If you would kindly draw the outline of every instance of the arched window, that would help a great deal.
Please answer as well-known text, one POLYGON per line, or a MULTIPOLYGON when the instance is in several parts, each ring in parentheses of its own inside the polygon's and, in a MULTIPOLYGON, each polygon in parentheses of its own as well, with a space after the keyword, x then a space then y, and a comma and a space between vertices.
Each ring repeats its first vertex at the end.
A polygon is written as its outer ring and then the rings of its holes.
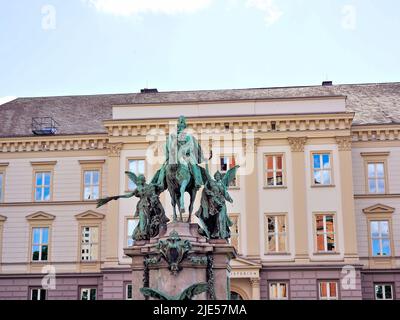
POLYGON ((231 300, 244 300, 242 296, 239 293, 232 291, 230 293, 231 300))

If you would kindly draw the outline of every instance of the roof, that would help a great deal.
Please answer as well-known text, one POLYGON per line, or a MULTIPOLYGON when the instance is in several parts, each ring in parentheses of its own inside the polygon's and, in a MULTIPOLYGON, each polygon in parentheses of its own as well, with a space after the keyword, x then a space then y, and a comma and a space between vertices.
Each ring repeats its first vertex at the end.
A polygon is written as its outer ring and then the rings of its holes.
POLYGON ((60 125, 58 133, 62 135, 83 134, 94 134, 106 132, 102 122, 112 118, 112 105, 171 103, 181 103, 223 101, 276 99, 318 97, 347 96, 346 107, 347 112, 355 112, 354 124, 387 124, 400 123, 400 82, 395 83, 359 84, 324 86, 309 86, 241 89, 219 90, 179 91, 152 93, 111 94, 99 95, 47 97, 18 98, 0 106, 0 137, 32 136, 31 127, 32 117, 53 117, 60 125))

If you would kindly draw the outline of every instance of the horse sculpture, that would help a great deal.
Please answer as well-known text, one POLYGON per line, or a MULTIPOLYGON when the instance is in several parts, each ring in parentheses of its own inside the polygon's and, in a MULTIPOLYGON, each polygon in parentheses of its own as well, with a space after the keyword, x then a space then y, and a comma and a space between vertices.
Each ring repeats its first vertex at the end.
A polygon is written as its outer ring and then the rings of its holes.
MULTIPOLYGON (((171 199, 171 204, 173 208, 173 220, 174 222, 178 221, 177 210, 178 209, 180 216, 179 222, 183 222, 183 213, 186 212, 184 200, 184 196, 186 192, 190 194, 190 201, 188 210, 189 214, 187 222, 190 222, 193 210, 193 205, 195 201, 197 192, 199 189, 195 184, 195 179, 188 166, 181 164, 166 164, 157 172, 156 176, 158 176, 158 183, 164 187, 164 189, 168 189, 171 199)), ((205 170, 199 166, 198 166, 199 170, 205 170)))
POLYGON ((178 221, 176 209, 178 208, 180 215, 180 222, 184 222, 182 214, 185 213, 185 209, 184 196, 186 191, 190 196, 189 213, 188 222, 190 222, 193 210, 193 206, 197 192, 204 183, 202 178, 204 169, 197 164, 203 162, 203 153, 200 145, 193 135, 186 131, 187 126, 185 117, 181 116, 178 121, 176 133, 170 133, 165 144, 165 149, 166 161, 156 175, 158 179, 158 184, 162 186, 169 191, 171 198, 171 202, 173 209, 173 222, 178 221))

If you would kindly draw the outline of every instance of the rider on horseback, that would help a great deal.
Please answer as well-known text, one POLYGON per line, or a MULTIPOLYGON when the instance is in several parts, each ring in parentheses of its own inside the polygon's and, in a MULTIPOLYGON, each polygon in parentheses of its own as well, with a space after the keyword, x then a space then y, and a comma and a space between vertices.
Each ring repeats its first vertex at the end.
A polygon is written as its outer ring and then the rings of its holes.
POLYGON ((204 161, 204 157, 202 151, 201 146, 194 136, 186 131, 187 126, 185 116, 180 116, 177 127, 177 133, 171 133, 167 139, 165 149, 166 160, 164 166, 171 164, 180 164, 188 167, 191 174, 195 182, 195 188, 198 189, 203 185, 202 175, 198 165, 204 161))

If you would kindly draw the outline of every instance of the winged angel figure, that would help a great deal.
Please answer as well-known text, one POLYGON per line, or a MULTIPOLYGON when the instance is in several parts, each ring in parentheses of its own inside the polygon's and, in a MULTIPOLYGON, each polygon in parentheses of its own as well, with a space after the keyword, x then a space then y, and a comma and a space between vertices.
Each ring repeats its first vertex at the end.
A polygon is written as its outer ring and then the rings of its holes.
POLYGON ((233 202, 227 190, 230 184, 234 179, 239 166, 236 166, 227 171, 224 175, 218 171, 214 174, 214 178, 211 177, 208 169, 208 165, 206 165, 206 169, 202 171, 203 177, 205 182, 201 200, 201 205, 199 209, 196 213, 196 215, 199 219, 199 226, 200 224, 199 233, 210 239, 230 239, 230 228, 233 224, 227 213, 226 201, 233 202))
POLYGON ((140 289, 140 290, 145 297, 150 297, 161 300, 192 300, 193 297, 207 291, 209 287, 207 283, 199 283, 190 286, 181 293, 175 296, 170 296, 164 293, 154 289, 145 287, 140 289))
POLYGON ((117 200, 121 198, 130 198, 134 196, 140 199, 137 204, 136 211, 134 216, 139 218, 139 222, 134 231, 132 237, 135 240, 148 240, 158 235, 161 228, 166 226, 166 223, 170 220, 166 217, 164 209, 160 201, 159 196, 165 189, 157 183, 158 179, 158 174, 153 178, 150 184, 147 184, 144 175, 136 176, 133 172, 126 171, 125 173, 132 182, 136 185, 136 189, 124 195, 114 196, 98 200, 97 207, 100 207, 113 200, 117 200))

